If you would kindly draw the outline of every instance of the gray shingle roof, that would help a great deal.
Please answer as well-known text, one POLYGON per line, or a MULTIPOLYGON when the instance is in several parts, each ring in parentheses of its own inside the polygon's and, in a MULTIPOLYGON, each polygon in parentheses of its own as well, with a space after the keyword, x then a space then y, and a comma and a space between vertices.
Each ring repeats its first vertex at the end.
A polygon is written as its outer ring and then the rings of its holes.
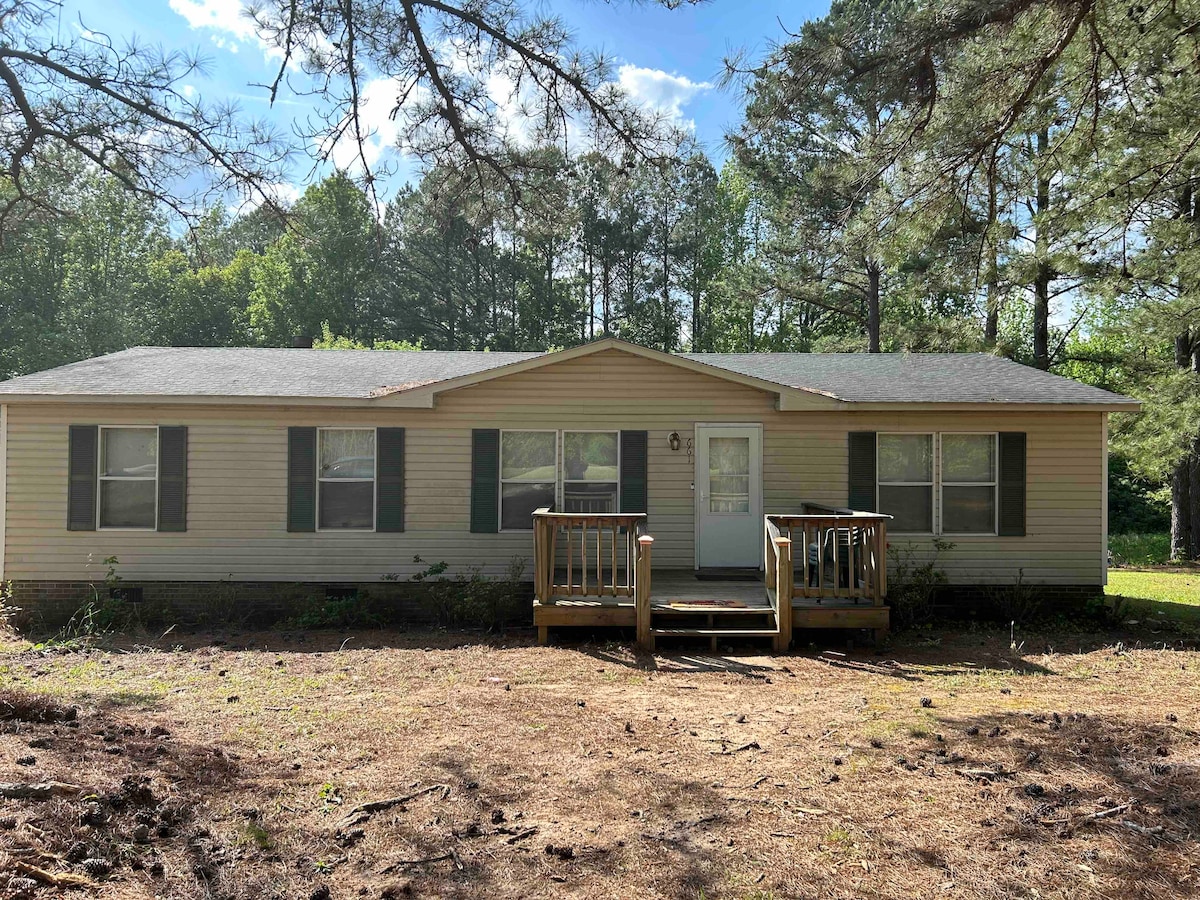
MULTIPOLYGON (((256 348, 148 348, 144 346, 1 382, 0 395, 39 395, 366 399, 478 373, 544 355, 537 353, 450 351, 342 351, 256 348)), ((781 386, 810 390, 849 402, 914 403, 963 403, 1110 404, 1132 401, 1115 394, 986 354, 833 354, 763 353, 759 354, 680 354, 686 359, 781 386)))

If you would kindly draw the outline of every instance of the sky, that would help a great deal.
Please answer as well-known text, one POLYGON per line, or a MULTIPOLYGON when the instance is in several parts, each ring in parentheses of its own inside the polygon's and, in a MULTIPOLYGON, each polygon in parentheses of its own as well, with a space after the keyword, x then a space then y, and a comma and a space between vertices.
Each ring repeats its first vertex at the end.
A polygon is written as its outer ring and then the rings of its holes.
MULTIPOLYGON (((826 14, 829 0, 715 0, 670 10, 656 3, 604 2, 600 0, 530 0, 538 9, 559 13, 572 29, 579 47, 603 51, 613 62, 618 81, 635 100, 668 112, 678 123, 691 130, 718 168, 727 155, 723 137, 740 119, 741 97, 718 86, 725 58, 740 51, 757 61, 808 19, 826 14)), ((245 0, 66 0, 58 28, 63 32, 100 31, 119 41, 133 38, 171 50, 197 51, 207 60, 206 72, 188 80, 186 90, 210 102, 234 99, 246 116, 266 118, 284 129, 311 109, 309 99, 284 95, 270 108, 265 87, 279 67, 255 37, 253 25, 242 13, 245 0)), ((387 84, 373 86, 380 132, 372 149, 372 158, 389 159, 398 171, 391 188, 416 175, 415 164, 394 152, 386 134, 387 84)), ((297 159, 288 183, 279 186, 281 199, 293 199, 304 186, 312 161, 297 159)))

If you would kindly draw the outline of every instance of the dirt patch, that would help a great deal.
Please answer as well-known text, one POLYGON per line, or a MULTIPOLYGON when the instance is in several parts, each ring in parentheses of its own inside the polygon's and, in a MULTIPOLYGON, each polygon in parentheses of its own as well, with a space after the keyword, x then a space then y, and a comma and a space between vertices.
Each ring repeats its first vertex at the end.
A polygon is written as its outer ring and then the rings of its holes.
POLYGON ((457 635, 227 635, 220 646, 199 638, 190 650, 41 655, 25 649, 3 655, 4 703, 79 710, 74 720, 15 718, 0 722, 0 781, 78 785, 78 793, 0 801, 0 847, 10 891, 38 897, 59 893, 22 867, 88 880, 76 894, 120 898, 439 896, 888 897, 1177 897, 1197 893, 1200 818, 1200 653, 1112 648, 1017 655, 1003 635, 942 635, 873 653, 784 656, 637 655, 621 644, 538 649, 520 640, 487 644, 457 635))

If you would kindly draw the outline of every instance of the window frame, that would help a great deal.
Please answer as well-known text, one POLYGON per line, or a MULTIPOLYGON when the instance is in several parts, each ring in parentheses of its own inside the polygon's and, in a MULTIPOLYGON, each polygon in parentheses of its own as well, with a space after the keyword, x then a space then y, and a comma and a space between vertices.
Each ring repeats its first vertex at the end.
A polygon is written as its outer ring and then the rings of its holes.
POLYGON ((937 534, 950 534, 954 537, 998 537, 999 497, 998 493, 999 483, 999 432, 983 431, 948 431, 938 433, 938 453, 937 457, 938 469, 938 493, 937 497, 938 527, 937 534), (993 465, 992 478, 991 482, 945 482, 941 476, 944 469, 942 457, 942 438, 946 435, 954 436, 971 435, 991 436, 993 443, 992 461, 993 465), (992 487, 993 509, 992 532, 944 532, 944 499, 943 490, 945 486, 956 487, 992 487))
POLYGON ((315 515, 315 529, 317 533, 341 533, 364 534, 376 533, 378 520, 378 428, 370 426, 317 426, 314 453, 314 472, 316 484, 314 509, 315 515), (321 478, 321 434, 328 431, 368 431, 374 433, 373 470, 371 479, 359 478, 321 478), (373 484, 371 528, 339 527, 321 527, 321 483, 369 483, 373 484))
POLYGON ((875 508, 880 511, 880 488, 882 484, 901 487, 929 487, 931 504, 930 531, 891 531, 892 535, 935 536, 939 534, 940 520, 939 514, 940 492, 938 485, 940 474, 940 442, 938 438, 939 432, 919 430, 917 431, 899 431, 877 432, 875 452, 875 508), (914 436, 926 436, 930 438, 931 469, 929 482, 882 482, 880 476, 880 438, 887 436, 914 436))
POLYGON ((585 430, 577 429, 561 429, 559 440, 559 451, 561 458, 557 466, 559 476, 556 488, 556 507, 565 512, 565 496, 567 484, 604 484, 613 483, 615 487, 614 495, 616 508, 612 514, 620 513, 621 465, 621 443, 619 430, 589 429, 585 430), (611 435, 615 438, 616 454, 616 476, 613 482, 603 481, 596 481, 590 482, 566 478, 566 468, 565 449, 566 437, 567 433, 588 435, 593 434, 611 435))
POLYGON ((504 520, 504 488, 506 484, 543 484, 546 480, 510 479, 503 478, 504 464, 503 451, 505 433, 547 433, 555 435, 554 488, 554 503, 556 508, 561 505, 562 433, 560 429, 532 428, 511 428, 507 429, 499 429, 499 442, 497 458, 498 473, 497 502, 498 523, 497 521, 497 533, 527 533, 532 531, 534 526, 532 520, 527 528, 505 528, 503 524, 504 520))
POLYGON ((98 425, 96 455, 96 531, 157 532, 159 519, 159 482, 161 474, 161 468, 159 455, 161 447, 160 425, 133 424, 129 425, 98 425), (153 479, 142 476, 108 476, 103 474, 104 456, 104 432, 120 430, 153 431, 155 436, 155 474, 153 479), (154 481, 154 523, 149 526, 106 526, 102 524, 103 500, 102 484, 106 481, 121 482, 145 482, 154 481))

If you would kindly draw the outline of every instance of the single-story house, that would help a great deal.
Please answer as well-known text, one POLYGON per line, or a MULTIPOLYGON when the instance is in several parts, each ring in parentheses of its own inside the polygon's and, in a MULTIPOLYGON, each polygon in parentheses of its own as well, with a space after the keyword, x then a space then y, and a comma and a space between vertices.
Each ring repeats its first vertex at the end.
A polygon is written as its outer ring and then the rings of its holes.
MULTIPOLYGON (((737 610, 736 599, 692 597, 677 575, 765 570, 772 591, 782 570, 772 548, 803 541, 789 557, 787 590, 818 595, 832 577, 834 599, 882 608, 889 556, 922 561, 935 553, 951 584, 968 588, 1025 581, 1072 596, 1098 592, 1106 581, 1107 433, 1109 412, 1136 410, 1137 401, 986 354, 665 354, 611 338, 548 353, 139 347, 0 383, 0 579, 12 583, 16 605, 49 618, 71 612, 102 580, 112 557, 125 584, 180 604, 203 604, 216 585, 235 586, 251 604, 283 585, 381 590, 398 585, 433 561, 500 575, 516 556, 529 560, 543 626, 571 624, 564 609, 596 606, 581 624, 631 623, 636 560, 616 556, 653 550, 652 570, 673 578, 678 609, 737 610), (534 534, 538 509, 548 524, 544 539, 534 534), (565 586, 560 571, 578 556, 565 586)), ((828 624, 887 625, 883 620, 832 615, 828 624)), ((782 629, 780 611, 759 630, 782 629)))

